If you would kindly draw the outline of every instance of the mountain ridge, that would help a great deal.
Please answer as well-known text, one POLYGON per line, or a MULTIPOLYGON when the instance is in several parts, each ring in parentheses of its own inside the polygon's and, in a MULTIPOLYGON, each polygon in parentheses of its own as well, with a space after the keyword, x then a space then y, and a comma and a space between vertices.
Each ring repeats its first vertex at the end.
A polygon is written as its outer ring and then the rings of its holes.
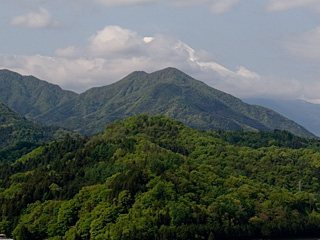
POLYGON ((36 120, 47 124, 60 126, 87 134, 94 134, 102 131, 107 123, 112 122, 117 119, 124 119, 131 116, 144 113, 151 114, 162 114, 179 120, 190 127, 202 129, 217 128, 228 130, 244 129, 245 130, 271 130, 276 129, 287 130, 296 134, 311 137, 315 137, 314 135, 301 126, 273 111, 259 106, 253 106, 245 103, 240 99, 211 87, 200 81, 195 79, 175 68, 170 67, 152 73, 148 73, 141 71, 135 71, 119 81, 106 86, 92 88, 80 94, 64 94, 68 99, 59 102, 47 111, 42 112, 36 116, 34 116, 36 120))
MULTIPOLYGON (((55 140, 63 138, 65 134, 70 133, 65 130, 58 127, 52 126, 47 126, 41 123, 33 122, 20 115, 1 103, 0 104, 0 150, 11 145, 21 142, 27 142, 35 144, 41 144, 55 140)), ((2 161, 1 157, 0 153, 0 161, 2 161)))
POLYGON ((250 104, 254 104, 266 107, 267 108, 273 109, 281 114, 287 118, 294 120, 297 123, 304 126, 309 130, 315 134, 315 135, 320 136, 320 104, 311 103, 303 100, 291 100, 273 99, 251 98, 243 99, 246 102, 250 104))
POLYGON ((0 70, 0 101, 6 105, 10 108, 22 115, 30 118, 34 118, 39 115, 78 95, 73 92, 61 89, 61 87, 36 78, 32 76, 23 76, 19 74, 5 69, 6 70, 0 70))

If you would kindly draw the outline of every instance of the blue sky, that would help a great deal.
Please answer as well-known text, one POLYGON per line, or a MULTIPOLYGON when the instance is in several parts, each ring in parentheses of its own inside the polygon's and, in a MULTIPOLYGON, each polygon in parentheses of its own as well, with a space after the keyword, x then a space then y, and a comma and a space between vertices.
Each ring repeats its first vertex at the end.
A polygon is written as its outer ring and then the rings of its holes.
POLYGON ((213 87, 243 98, 257 97, 268 98, 301 99, 320 104, 320 0, 158 0, 31 0, 2 0, 0 11, 0 68, 5 68, 27 75, 33 75, 41 79, 58 84, 65 89, 81 92, 95 86, 106 85, 121 79, 133 71, 140 70, 151 72, 170 66, 176 67, 213 87))

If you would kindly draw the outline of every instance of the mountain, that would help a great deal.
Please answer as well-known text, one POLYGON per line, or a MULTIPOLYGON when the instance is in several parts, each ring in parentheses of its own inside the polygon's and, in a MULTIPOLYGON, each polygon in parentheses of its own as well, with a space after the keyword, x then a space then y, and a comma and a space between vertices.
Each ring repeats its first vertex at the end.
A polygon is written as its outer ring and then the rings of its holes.
POLYGON ((144 113, 151 114, 162 114, 180 120, 185 124, 194 128, 203 129, 215 128, 226 129, 267 130, 277 129, 290 131, 298 135, 313 137, 315 136, 302 127, 271 110, 258 106, 254 106, 246 104, 239 99, 223 92, 210 87, 202 82, 198 81, 178 70, 173 68, 168 68, 163 70, 148 74, 144 72, 135 72, 115 83, 107 86, 91 89, 49 111, 38 118, 40 121, 51 124, 56 124, 81 132, 89 134, 95 133, 103 131, 105 124, 116 119, 124 119, 131 116, 144 113))
POLYGON ((244 101, 251 104, 255 104, 263 106, 274 110, 286 117, 305 127, 315 135, 320 136, 320 105, 301 100, 292 100, 270 99, 265 99, 254 98, 250 99, 244 99, 244 101))
POLYGON ((273 111, 259 106, 246 104, 239 99, 211 87, 197 80, 174 68, 168 68, 149 74, 141 71, 132 73, 123 79, 113 84, 102 87, 93 88, 79 95, 63 90, 57 86, 43 82, 32 77, 24 77, 11 73, 16 78, 20 80, 18 86, 12 85, 7 81, 8 88, 14 93, 16 88, 24 90, 25 94, 11 94, 6 100, 10 103, 20 103, 13 106, 14 110, 25 115, 47 124, 61 126, 81 133, 92 134, 102 132, 106 124, 118 119, 122 119, 142 113, 153 114, 162 114, 180 120, 185 124, 194 128, 205 129, 221 129, 232 130, 236 129, 255 130, 265 130, 270 131, 274 129, 287 130, 297 135, 312 137, 315 136, 301 126, 273 111), (32 87, 20 87, 30 85, 34 81, 43 88, 37 87, 38 91, 29 91, 32 87), (38 96, 47 96, 42 100, 35 100, 34 93, 38 96), (23 107, 23 101, 29 106, 27 112, 23 107), (17 101, 19 95, 25 100, 17 101))
POLYGON ((17 73, 7 70, 0 70, 0 102, 22 115, 32 119, 44 113, 77 96, 77 94, 72 92, 63 90, 58 86, 38 79, 32 76, 23 76, 17 73))
POLYGON ((2 208, 0 226, 2 232, 15 239, 46 239, 51 240, 72 239, 85 240, 112 239, 116 240, 129 239, 187 239, 266 239, 292 236, 304 238, 320 236, 320 185, 320 160, 319 143, 314 139, 308 139, 309 143, 298 137, 308 147, 310 143, 316 147, 297 149, 272 146, 274 141, 284 145, 291 144, 291 136, 285 132, 262 135, 260 131, 248 134, 238 130, 235 139, 240 136, 242 147, 232 145, 214 136, 222 132, 218 130, 199 131, 185 126, 180 122, 163 116, 148 116, 144 114, 108 124, 103 134, 87 137, 73 138, 69 136, 62 140, 43 145, 12 163, 0 163, 0 204, 2 208), (265 147, 253 149, 249 146, 253 143, 265 147))
POLYGON ((18 158, 29 151, 42 144, 63 138, 65 135, 71 133, 61 128, 52 126, 50 127, 43 124, 30 121, 25 118, 17 113, 13 111, 1 103, 0 104, 0 162, 6 161, 8 160, 12 161, 18 158))

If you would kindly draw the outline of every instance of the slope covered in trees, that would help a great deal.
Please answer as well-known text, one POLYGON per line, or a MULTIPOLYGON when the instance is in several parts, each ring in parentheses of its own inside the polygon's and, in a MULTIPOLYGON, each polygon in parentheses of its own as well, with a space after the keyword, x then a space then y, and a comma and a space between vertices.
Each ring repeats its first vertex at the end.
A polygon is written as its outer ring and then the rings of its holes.
POLYGON ((307 129, 315 134, 315 135, 320 136, 320 105, 315 103, 311 103, 303 100, 292 100, 270 99, 251 98, 243 100, 251 105, 252 104, 263 106, 274 110, 284 116, 307 128, 307 129))
MULTIPOLYGON (((175 120, 162 116, 153 116, 142 115, 123 120, 108 124, 104 133, 89 138, 85 137, 72 138, 68 136, 63 140, 41 146, 13 163, 2 163, 0 167, 1 181, 0 191, 1 215, 0 230, 17 239, 150 239, 213 239, 246 237, 277 236, 320 234, 320 210, 319 201, 320 155, 316 147, 297 149, 273 146, 270 141, 268 147, 255 148, 235 146, 222 140, 222 132, 194 130, 175 120)), ((284 138, 278 142, 284 143, 291 141, 282 133, 268 139, 284 138)), ((311 146, 318 145, 314 139, 311 146)))
POLYGON ((201 82, 174 68, 168 68, 150 74, 143 72, 134 72, 116 83, 102 87, 93 88, 81 94, 77 94, 63 90, 59 87, 31 77, 25 77, 7 70, 0 71, 0 101, 21 114, 46 124, 56 125, 89 135, 102 132, 106 124, 118 119, 122 119, 139 114, 146 113, 151 115, 156 114, 162 114, 176 119, 191 127, 199 129, 250 130, 264 130, 271 131, 275 129, 286 130, 298 135, 310 137, 316 137, 303 127, 271 110, 260 106, 246 104, 236 97, 213 88, 201 82))
POLYGON ((240 129, 251 130, 271 130, 276 129, 287 130, 296 134, 310 137, 314 136, 303 127, 269 109, 258 106, 246 104, 239 99, 231 95, 210 87, 202 82, 194 79, 186 74, 174 68, 168 68, 149 74, 141 71, 132 73, 123 79, 113 84, 104 87, 92 88, 40 117, 38 120, 52 124, 57 123, 62 126, 88 134, 100 132, 103 130, 105 123, 111 122, 117 119, 124 119, 131 116, 144 113, 151 114, 162 114, 176 119, 191 127, 199 129, 215 129, 236 130, 240 129))
POLYGON ((277 129, 271 132, 269 131, 242 131, 244 130, 236 131, 226 131, 220 130, 206 131, 212 136, 223 140, 224 141, 237 146, 254 148, 255 149, 263 147, 269 147, 274 146, 295 149, 305 148, 312 149, 315 151, 320 151, 320 141, 319 139, 297 136, 287 131, 281 131, 277 129))
POLYGON ((38 79, 32 76, 23 76, 17 73, 7 70, 0 70, 0 102, 4 104, 13 110, 26 117, 33 119, 48 111, 73 98, 78 94, 69 91, 63 90, 58 86, 38 79))
POLYGON ((7 161, 13 161, 40 145, 51 141, 64 138, 63 136, 71 132, 65 130, 58 127, 51 127, 38 123, 29 121, 20 115, 10 109, 4 105, 0 103, 0 162, 7 161))

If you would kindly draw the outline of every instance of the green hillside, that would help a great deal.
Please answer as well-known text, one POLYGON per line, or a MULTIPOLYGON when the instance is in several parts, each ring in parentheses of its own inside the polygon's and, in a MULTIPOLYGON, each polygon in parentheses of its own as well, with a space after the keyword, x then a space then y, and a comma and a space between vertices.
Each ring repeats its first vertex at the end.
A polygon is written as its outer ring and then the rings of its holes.
POLYGON ((285 118, 279 114, 269 109, 258 106, 246 104, 239 99, 220 91, 210 87, 202 82, 198 81, 178 70, 173 68, 169 68, 149 74, 143 72, 135 72, 116 83, 103 87, 93 88, 62 104, 38 118, 40 121, 51 124, 56 124, 83 133, 89 134, 102 132, 106 123, 112 122, 117 119, 122 119, 139 114, 146 113, 151 115, 156 114, 162 114, 179 120, 191 127, 199 129, 223 129, 230 130, 234 129, 255 130, 271 130, 275 129, 286 130, 302 136, 314 137, 315 136, 301 126, 285 118))
POLYGON ((22 115, 33 119, 38 116, 50 110, 71 99, 77 95, 73 92, 62 90, 60 87, 38 79, 32 76, 23 76, 17 73, 6 70, 0 70, 0 102, 22 115))
POLYGON ((71 132, 62 129, 58 127, 49 127, 39 123, 33 122, 27 120, 23 117, 10 109, 4 105, 0 103, 0 162, 8 160, 12 161, 43 143, 46 143, 55 140, 63 138, 66 134, 71 132))
POLYGON ((175 120, 162 116, 154 116, 140 115, 121 121, 110 123, 103 134, 90 137, 72 138, 68 136, 63 140, 41 146, 13 163, 0 163, 0 203, 2 207, 0 230, 17 240, 26 239, 74 240, 88 239, 226 239, 271 237, 320 235, 320 230, 320 153, 318 149, 319 143, 315 140, 296 137, 285 132, 267 133, 260 141, 261 147, 257 144, 255 148, 248 147, 260 133, 247 134, 241 131, 234 133, 208 130, 204 131, 192 129, 175 120), (301 146, 290 146, 292 138, 301 142, 301 146), (229 142, 239 139, 234 146, 223 139, 227 137, 229 142), (278 142, 280 147, 274 146, 272 142, 278 142))

